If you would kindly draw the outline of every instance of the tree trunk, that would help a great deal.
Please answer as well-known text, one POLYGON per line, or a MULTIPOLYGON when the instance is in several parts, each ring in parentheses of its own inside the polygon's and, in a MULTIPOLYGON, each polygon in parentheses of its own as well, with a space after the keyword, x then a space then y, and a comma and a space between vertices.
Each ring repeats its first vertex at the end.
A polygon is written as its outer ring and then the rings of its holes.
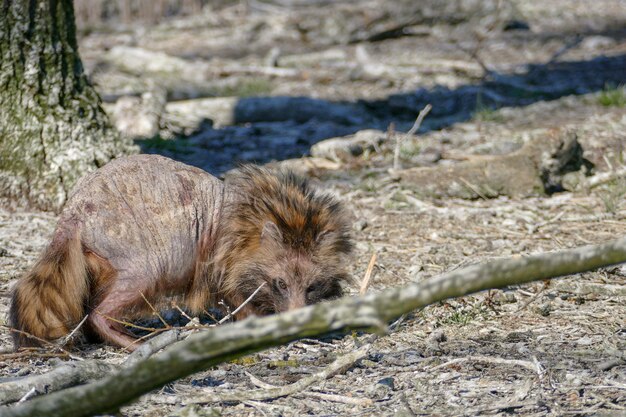
POLYGON ((0 129, 0 195, 17 201, 21 204, 48 210, 60 210, 71 188, 80 177, 115 157, 133 150, 131 144, 124 141, 111 126, 101 106, 100 98, 85 76, 78 52, 72 0, 4 0, 0 6, 0 129))

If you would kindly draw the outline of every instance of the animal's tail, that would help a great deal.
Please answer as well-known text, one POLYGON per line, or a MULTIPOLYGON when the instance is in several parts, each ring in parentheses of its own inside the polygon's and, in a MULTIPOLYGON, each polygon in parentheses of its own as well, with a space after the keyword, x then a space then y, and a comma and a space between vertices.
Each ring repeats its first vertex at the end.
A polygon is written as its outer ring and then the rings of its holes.
POLYGON ((13 293, 10 311, 10 325, 14 330, 13 335, 15 347, 41 345, 41 339, 54 340, 69 333, 83 318, 89 294, 89 284, 86 261, 80 240, 77 236, 69 237, 64 233, 57 231, 55 237, 36 264, 18 283, 13 293))

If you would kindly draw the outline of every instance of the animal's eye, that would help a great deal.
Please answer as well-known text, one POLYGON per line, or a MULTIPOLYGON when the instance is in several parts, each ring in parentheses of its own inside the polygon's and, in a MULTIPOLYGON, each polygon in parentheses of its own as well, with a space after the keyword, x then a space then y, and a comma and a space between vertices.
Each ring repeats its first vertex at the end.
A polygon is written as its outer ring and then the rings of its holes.
POLYGON ((287 290, 287 285, 283 279, 279 278, 276 281, 277 286, 282 290, 287 290))
POLYGON ((315 284, 311 284, 306 290, 307 295, 310 295, 320 290, 320 286, 319 283, 313 283, 315 284))

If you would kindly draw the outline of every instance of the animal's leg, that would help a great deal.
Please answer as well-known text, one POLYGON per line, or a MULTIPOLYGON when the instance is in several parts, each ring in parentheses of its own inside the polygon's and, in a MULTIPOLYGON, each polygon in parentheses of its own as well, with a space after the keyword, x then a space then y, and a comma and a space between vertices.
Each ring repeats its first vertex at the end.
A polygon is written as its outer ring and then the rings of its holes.
POLYGON ((92 330, 106 342, 122 347, 131 352, 141 344, 125 330, 122 324, 116 321, 123 317, 124 313, 132 310, 143 301, 141 297, 140 291, 136 291, 136 295, 129 295, 128 289, 113 287, 95 308, 90 312, 88 321, 92 330))

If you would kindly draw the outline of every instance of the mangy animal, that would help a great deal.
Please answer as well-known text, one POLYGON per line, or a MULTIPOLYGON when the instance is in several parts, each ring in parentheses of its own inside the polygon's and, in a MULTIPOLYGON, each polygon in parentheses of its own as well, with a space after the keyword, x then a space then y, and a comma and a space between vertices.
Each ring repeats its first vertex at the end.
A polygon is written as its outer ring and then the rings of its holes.
POLYGON ((346 257, 352 251, 348 218, 338 199, 313 189, 307 181, 289 172, 275 172, 256 166, 242 166, 232 178, 224 182, 199 169, 156 155, 138 155, 115 160, 80 180, 62 212, 52 239, 37 263, 18 283, 13 294, 10 316, 16 346, 37 345, 38 339, 53 340, 66 335, 87 315, 86 331, 106 342, 133 350, 138 343, 120 323, 121 319, 137 317, 170 297, 176 297, 180 304, 196 314, 209 306, 217 307, 220 301, 234 309, 264 283, 259 292, 236 316, 241 319, 252 314, 267 315, 338 297, 350 279, 346 271, 346 257))

